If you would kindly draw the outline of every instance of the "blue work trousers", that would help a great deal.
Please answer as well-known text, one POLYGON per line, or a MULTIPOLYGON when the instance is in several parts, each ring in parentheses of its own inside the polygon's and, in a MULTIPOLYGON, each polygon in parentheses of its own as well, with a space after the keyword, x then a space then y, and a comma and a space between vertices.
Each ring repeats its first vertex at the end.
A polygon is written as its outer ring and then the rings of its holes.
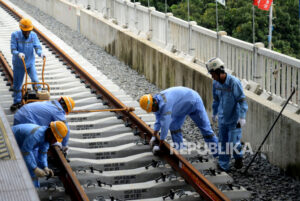
POLYGON ((241 142, 240 142, 242 135, 242 129, 240 128, 236 128, 236 126, 229 126, 224 124, 220 124, 219 127, 219 141, 221 145, 221 149, 219 155, 219 164, 221 168, 225 170, 229 170, 230 166, 230 165, 231 153, 235 159, 243 157, 242 148, 241 142), (235 147, 237 149, 232 149, 235 147))
MULTIPOLYGON (((14 99, 14 104, 19 103, 21 102, 22 98, 22 86, 24 78, 25 72, 24 67, 22 66, 14 66, 13 71, 13 83, 14 95, 13 93, 14 99)), ((30 78, 32 82, 39 82, 35 66, 33 66, 26 69, 30 78)), ((36 87, 39 87, 41 85, 36 85, 36 87)), ((32 87, 34 88, 34 84, 32 87)))

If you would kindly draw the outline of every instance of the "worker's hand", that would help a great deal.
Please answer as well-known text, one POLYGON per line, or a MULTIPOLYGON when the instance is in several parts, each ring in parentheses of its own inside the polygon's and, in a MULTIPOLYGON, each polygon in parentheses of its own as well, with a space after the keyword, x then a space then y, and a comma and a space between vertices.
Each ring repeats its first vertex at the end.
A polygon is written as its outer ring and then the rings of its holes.
POLYGON ((242 127, 246 124, 246 120, 242 118, 241 117, 238 121, 237 126, 237 128, 241 128, 242 127))
POLYGON ((213 115, 212 118, 212 120, 215 124, 217 121, 217 115, 213 115))
POLYGON ((156 146, 153 147, 152 151, 154 155, 157 155, 159 153, 160 149, 160 147, 156 145, 156 146))
POLYGON ((64 154, 65 152, 67 154, 69 147, 67 146, 62 146, 62 150, 64 154))
POLYGON ((152 137, 149 142, 150 146, 153 147, 155 145, 156 137, 152 136, 152 137))
POLYGON ((58 146, 61 150, 62 148, 62 144, 59 142, 55 142, 55 143, 51 145, 53 146, 58 146))
POLYGON ((53 170, 48 168, 49 167, 45 167, 44 170, 44 171, 48 177, 48 175, 51 177, 55 176, 54 175, 54 174, 53 170))
POLYGON ((43 177, 47 176, 47 173, 43 170, 37 167, 37 168, 34 169, 34 173, 36 176, 37 177, 43 177))
POLYGON ((23 53, 19 53, 18 56, 20 59, 24 58, 25 60, 25 54, 23 53))
POLYGON ((46 58, 46 55, 44 53, 41 53, 41 58, 44 58, 42 59, 46 58))

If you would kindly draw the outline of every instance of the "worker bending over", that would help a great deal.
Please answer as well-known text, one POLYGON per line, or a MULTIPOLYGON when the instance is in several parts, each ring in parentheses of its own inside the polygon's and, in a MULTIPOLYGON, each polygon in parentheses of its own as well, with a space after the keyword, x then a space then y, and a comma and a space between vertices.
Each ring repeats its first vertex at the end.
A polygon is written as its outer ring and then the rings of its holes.
POLYGON ((243 90, 243 88, 239 80, 235 77, 229 74, 225 73, 223 61, 219 58, 213 58, 207 62, 206 66, 213 79, 213 102, 212 106, 213 110, 213 115, 212 119, 215 123, 218 118, 219 130, 219 141, 221 144, 221 151, 222 151, 219 155, 219 160, 218 164, 220 169, 227 171, 230 169, 230 153, 232 152, 235 159, 235 168, 238 169, 242 168, 243 164, 242 159, 243 159, 242 146, 240 141, 242 136, 242 128, 246 122, 246 114, 248 107, 243 90), (238 153, 232 148, 237 146, 238 153), (226 147, 230 147, 227 150, 226 147))
POLYGON ((49 148, 49 144, 52 144, 56 142, 61 142, 66 135, 68 131, 67 127, 64 122, 60 121, 50 122, 50 125, 46 126, 41 126, 34 124, 21 124, 13 126, 12 130, 15 136, 17 142, 21 151, 26 164, 34 183, 35 187, 40 187, 38 179, 39 177, 50 176, 55 176, 52 170, 48 168, 47 153, 49 148), (38 147, 38 154, 36 157, 34 154, 34 150, 38 147))
MULTIPOLYGON (((19 23, 19 26, 21 30, 13 32, 11 36, 11 52, 13 55, 12 59, 13 69, 13 88, 14 92, 13 95, 14 99, 13 103, 10 108, 12 112, 21 107, 22 93, 21 94, 22 85, 24 78, 25 71, 23 62, 21 61, 24 57, 26 65, 28 74, 32 82, 39 82, 35 66, 35 59, 34 50, 38 56, 42 57, 46 57, 42 52, 42 48, 39 40, 35 32, 33 32, 33 26, 31 20, 22 18, 19 23)), ((34 87, 40 87, 39 85, 34 87)))
POLYGON ((74 100, 70 97, 66 96, 63 96, 57 100, 38 102, 30 103, 25 105, 16 112, 14 116, 14 125, 29 123, 36 124, 42 126, 47 126, 53 121, 64 121, 68 129, 68 131, 67 135, 62 142, 62 148, 64 152, 68 149, 69 131, 70 130, 65 116, 67 114, 73 110, 75 106, 75 104, 74 100))
MULTIPOLYGON (((140 98, 140 107, 148 112, 154 112, 156 117, 156 121, 154 125, 154 131, 156 136, 161 129, 160 136, 160 146, 166 138, 169 130, 170 129, 172 139, 175 144, 175 148, 179 149, 183 148, 183 141, 182 132, 181 128, 187 115, 189 115, 196 124, 200 130, 204 138, 207 143, 213 143, 217 151, 217 146, 218 140, 211 128, 209 120, 204 106, 201 98, 197 92, 191 89, 184 87, 172 87, 161 92, 153 96, 150 94, 145 95, 140 98)), ((153 149, 153 152, 159 151, 159 147, 155 146, 153 149)), ((154 142, 152 141, 156 138, 152 138, 150 142, 154 142)))

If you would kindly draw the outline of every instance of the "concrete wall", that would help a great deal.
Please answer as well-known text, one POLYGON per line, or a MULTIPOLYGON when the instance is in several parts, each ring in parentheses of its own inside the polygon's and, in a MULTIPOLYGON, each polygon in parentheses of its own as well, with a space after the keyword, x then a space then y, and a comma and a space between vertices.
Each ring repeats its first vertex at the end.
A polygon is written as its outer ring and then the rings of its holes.
MULTIPOLYGON (((198 91, 203 100, 208 112, 211 113, 212 93, 212 81, 206 70, 198 65, 189 62, 180 57, 175 55, 144 39, 138 37, 132 33, 97 15, 90 11, 85 10, 81 10, 80 15, 80 27, 81 33, 95 43, 104 48, 109 53, 115 56, 129 65, 140 73, 145 75, 149 81, 164 89, 172 86, 181 85, 192 88, 198 91)), ((298 154, 300 150, 300 116, 286 111, 276 125, 264 148, 265 152, 273 164, 277 165, 295 175, 300 175, 300 155, 298 154)), ((260 97, 249 91, 245 91, 249 107, 247 115, 247 124, 244 129, 243 140, 251 143, 252 148, 257 148, 276 118, 281 108, 278 106, 260 97)), ((60 17, 55 17, 62 22, 74 24, 71 18, 67 21, 60 17)), ((60 12, 53 12, 59 15, 63 13, 61 9, 60 12)), ((64 2, 57 0, 51 0, 54 2, 64 2)), ((63 7, 68 10, 68 5, 63 7)), ((30 2, 34 0, 26 0, 30 2)))

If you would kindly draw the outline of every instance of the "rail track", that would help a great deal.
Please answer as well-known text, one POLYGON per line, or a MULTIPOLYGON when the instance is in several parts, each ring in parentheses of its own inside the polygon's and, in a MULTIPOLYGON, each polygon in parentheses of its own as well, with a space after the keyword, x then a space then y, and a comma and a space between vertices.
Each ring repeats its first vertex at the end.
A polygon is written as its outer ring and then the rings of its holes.
MULTIPOLYGON (((83 113, 70 114, 66 117, 70 127, 69 153, 67 157, 69 161, 67 161, 58 147, 53 148, 49 160, 55 171, 55 177, 48 180, 42 178, 41 183, 42 188, 38 192, 41 200, 146 200, 150 201, 167 200, 227 200, 231 199, 242 200, 250 197, 250 193, 242 187, 234 186, 232 179, 227 173, 217 171, 214 162, 209 156, 201 155, 194 151, 190 154, 182 155, 172 149, 168 143, 164 143, 162 148, 163 152, 160 156, 154 156, 148 143, 153 134, 151 127, 155 120, 153 115, 147 114, 139 108, 138 103, 129 96, 94 67, 80 58, 76 52, 70 50, 68 55, 62 48, 62 44, 55 44, 43 33, 35 27, 35 31, 41 40, 44 52, 47 56, 45 72, 45 81, 51 86, 51 99, 56 99, 63 95, 72 96, 76 103, 75 110, 89 109, 122 108, 126 106, 136 107, 135 112, 117 111, 119 112, 83 113)), ((18 22, 21 17, 9 2, 0 0, 0 23, 1 27, 0 34, 1 59, 0 63, 1 75, 4 79, 0 79, 1 103, 12 125, 13 115, 8 108, 12 103, 12 78, 10 44, 10 34, 18 28, 18 22)), ((41 79, 42 59, 36 58, 36 68, 41 79)))

